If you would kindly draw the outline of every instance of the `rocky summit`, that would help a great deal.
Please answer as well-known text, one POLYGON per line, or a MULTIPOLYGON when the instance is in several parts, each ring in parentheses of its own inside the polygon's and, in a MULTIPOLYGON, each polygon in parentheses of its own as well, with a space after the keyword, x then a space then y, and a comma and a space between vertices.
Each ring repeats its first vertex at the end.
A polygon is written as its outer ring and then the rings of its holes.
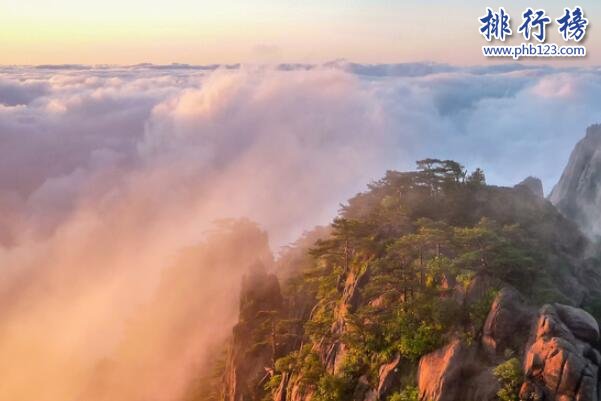
POLYGON ((600 217, 595 206, 601 181, 601 126, 592 126, 576 148, 563 175, 547 201, 540 180, 530 177, 512 188, 487 186, 482 169, 468 174, 460 164, 450 160, 426 159, 418 162, 416 171, 402 172, 391 171, 346 203, 329 227, 311 231, 280 255, 273 274, 255 264, 243 282, 239 319, 212 391, 196 394, 190 401, 517 401, 600 401, 601 392, 600 370, 601 262, 594 239, 600 217))

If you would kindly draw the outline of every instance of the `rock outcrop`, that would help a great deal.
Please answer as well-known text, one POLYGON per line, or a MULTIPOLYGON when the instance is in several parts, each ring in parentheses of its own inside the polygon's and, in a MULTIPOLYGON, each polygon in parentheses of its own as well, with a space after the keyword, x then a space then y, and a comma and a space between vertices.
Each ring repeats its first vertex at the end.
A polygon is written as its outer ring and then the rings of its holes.
MULTIPOLYGON (((522 295, 514 288, 506 286, 499 291, 491 306, 478 341, 472 343, 456 337, 443 347, 424 356, 419 361, 416 377, 420 401, 497 401, 501 385, 493 370, 511 354, 523 361, 524 380, 520 390, 520 401, 599 401, 601 390, 599 375, 601 356, 599 351, 600 331, 597 321, 584 310, 568 305, 558 304, 546 305, 538 311, 527 303, 522 295)), ((244 281, 240 322, 234 331, 234 340, 226 371, 224 401, 260 401, 266 396, 263 385, 270 374, 268 367, 273 363, 274 351, 264 344, 257 347, 254 343, 257 327, 265 327, 264 312, 282 307, 282 299, 277 279, 260 269, 244 281)), ((347 401, 383 401, 401 388, 403 361, 399 354, 395 354, 390 361, 381 366, 376 378, 360 377, 347 401)), ((331 328, 339 337, 344 333, 346 316, 362 302, 359 292, 368 276, 367 270, 349 274, 344 281, 341 300, 336 309, 337 319, 331 328)), ((303 384, 303 377, 296 372, 283 372, 278 388, 272 392, 273 401, 311 401, 315 396, 315 388, 303 384)), ((344 344, 340 342, 324 343, 314 345, 328 374, 337 374, 337 365, 345 358, 344 344)), ((475 283, 472 289, 461 296, 475 303, 486 294, 478 288, 490 288, 491 282, 483 278, 475 283)))
POLYGON ((476 346, 466 346, 460 339, 455 339, 446 346, 422 357, 419 362, 418 377, 419 399, 423 401, 496 401, 496 394, 499 388, 499 383, 493 374, 492 367, 487 365, 486 361, 481 359, 476 346))
POLYGON ((542 306, 524 361, 525 380, 520 392, 520 400, 571 401, 599 401, 599 366, 601 362, 601 355, 597 349, 597 344, 599 336, 599 328, 595 319, 583 310, 559 304, 542 306))
MULTIPOLYGON (((489 312, 483 328, 481 344, 475 343, 468 346, 457 337, 442 348, 422 357, 419 362, 418 373, 419 398, 423 401, 491 401, 496 400, 499 383, 493 372, 494 367, 503 359, 505 350, 522 350, 527 341, 536 312, 526 305, 518 291, 510 287, 505 287, 497 295, 489 312)), ((480 299, 485 295, 481 290, 480 299)))
POLYGON ((530 331, 530 327, 535 316, 535 311, 526 305, 523 298, 518 291, 510 287, 505 287, 498 294, 493 303, 483 328, 482 344, 484 349, 489 355, 492 358, 503 355, 507 349, 514 350, 519 350, 523 349, 530 331))
POLYGON ((601 383, 599 379, 601 356, 599 349, 599 327, 597 321, 584 310, 563 304, 544 305, 537 313, 527 306, 518 292, 511 288, 504 288, 495 299, 483 329, 482 348, 473 344, 469 346, 456 338, 445 346, 421 358, 418 371, 419 400, 424 401, 497 401, 496 395, 500 385, 493 373, 494 367, 506 358, 503 354, 508 351, 524 360, 524 381, 520 390, 520 401, 600 401, 601 383))
POLYGON ((531 191, 536 197, 540 199, 544 199, 544 193, 542 181, 538 178, 529 176, 514 187, 519 188, 525 188, 531 191))
POLYGON ((419 396, 420 400, 447 401, 454 401, 457 397, 458 387, 456 383, 461 380, 461 369, 465 359, 465 350, 460 340, 456 339, 448 345, 425 356, 420 359, 418 371, 418 378, 419 396))
MULTIPOLYGON (((221 401, 309 401, 329 397, 338 401, 386 401, 394 394, 414 398, 416 390, 420 401, 498 401, 499 397, 528 401, 600 401, 599 368, 601 363, 599 327, 596 320, 583 309, 599 314, 601 307, 601 277, 598 259, 590 256, 593 242, 579 230, 575 221, 588 224, 589 234, 596 228, 586 217, 597 211, 596 180, 601 181, 601 146, 601 126, 591 127, 550 198, 562 209, 562 214, 544 197, 541 181, 531 176, 513 188, 495 187, 438 177, 445 169, 403 173, 391 172, 368 192, 352 199, 328 238, 304 250, 311 258, 300 257, 300 250, 286 260, 293 265, 282 273, 283 298, 276 278, 261 270, 245 281, 240 308, 240 323, 236 326, 225 372, 225 394, 221 401)), ((453 163, 432 161, 461 172, 453 163)))
POLYGON ((318 346, 318 350, 323 364, 328 372, 333 374, 337 374, 346 354, 346 345, 339 339, 345 334, 347 315, 356 309, 361 299, 360 290, 367 281, 369 277, 369 268, 366 267, 360 271, 349 271, 344 282, 341 299, 335 311, 335 320, 330 330, 331 335, 322 339, 318 346), (328 341, 328 338, 333 338, 333 341, 328 341))
POLYGON ((599 206, 601 202, 601 125, 593 125, 587 129, 586 136, 575 147, 559 181, 550 194, 549 199, 564 215, 577 223, 586 234, 593 237, 601 235, 601 210, 599 206))
POLYGON ((313 397, 313 390, 301 385, 302 378, 289 373, 284 373, 282 379, 278 388, 274 395, 274 401, 310 401, 313 397))
POLYGON ((250 273, 244 277, 241 294, 239 323, 234 327, 231 347, 229 351, 225 369, 223 399, 225 401, 260 401, 264 394, 262 386, 269 375, 269 368, 273 367, 274 351, 274 344, 267 344, 262 340, 267 336, 264 331, 270 329, 270 324, 274 314, 281 312, 283 305, 283 301, 277 276, 266 273, 262 265, 258 263, 253 266, 250 273))

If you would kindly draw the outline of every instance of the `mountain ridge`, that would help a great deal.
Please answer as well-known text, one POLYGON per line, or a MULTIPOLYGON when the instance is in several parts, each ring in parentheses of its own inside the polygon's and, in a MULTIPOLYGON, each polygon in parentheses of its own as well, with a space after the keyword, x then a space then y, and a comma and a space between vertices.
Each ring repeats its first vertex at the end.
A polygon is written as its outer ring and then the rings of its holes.
POLYGON ((585 233, 592 237, 601 236, 601 214, 598 207, 601 196, 601 125, 597 124, 589 127, 584 138, 577 143, 572 152, 560 179, 549 195, 549 199, 564 215, 577 223, 585 233))
MULTIPOLYGON (((511 401, 515 400, 592 401, 599 400, 601 357, 598 320, 601 316, 601 275, 599 255, 592 254, 593 241, 582 233, 576 223, 551 203, 564 189, 558 184, 548 199, 543 198, 541 181, 530 177, 512 188, 487 185, 480 168, 468 175, 460 164, 449 160, 427 159, 418 162, 416 171, 402 172, 391 171, 345 204, 329 228, 308 233, 279 258, 275 276, 260 272, 258 280, 247 280, 240 307, 241 316, 223 368, 218 399, 199 396, 190 400, 255 401, 511 401), (248 288, 251 282, 259 283, 256 291, 248 288)), ((577 150, 592 141, 601 144, 601 126, 592 126, 577 150)), ((570 165, 581 167, 579 156, 570 165)))

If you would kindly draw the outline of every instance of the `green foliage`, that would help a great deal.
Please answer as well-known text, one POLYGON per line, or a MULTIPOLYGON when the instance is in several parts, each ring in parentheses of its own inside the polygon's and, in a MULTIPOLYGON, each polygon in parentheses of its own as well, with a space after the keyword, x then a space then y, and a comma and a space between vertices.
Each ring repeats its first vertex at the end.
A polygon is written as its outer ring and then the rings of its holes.
POLYGON ((276 391, 279 387, 281 383, 282 379, 282 375, 280 374, 275 374, 266 382, 265 387, 264 387, 267 393, 267 398, 270 399, 269 394, 276 391))
POLYGON ((324 370, 318 355, 312 350, 310 345, 306 344, 300 350, 291 352, 291 353, 276 360, 275 365, 275 369, 276 373, 280 374, 284 372, 297 372, 305 384, 309 384, 316 383, 323 374, 324 370))
POLYGON ((468 322, 470 323, 470 327, 465 332, 467 340, 471 342, 476 339, 476 337, 479 333, 480 329, 482 328, 489 313, 493 302, 498 293, 498 289, 489 288, 481 298, 469 305, 468 310, 468 322))
POLYGON ((354 383, 347 376, 336 376, 329 374, 325 374, 319 379, 314 397, 312 399, 316 401, 348 401, 352 395, 354 388, 354 383))
POLYGON ((478 168, 470 174, 467 178, 466 180, 469 185, 477 186, 486 184, 486 181, 484 171, 479 168, 478 168))
POLYGON ((401 336, 398 347, 402 355, 408 358, 416 361, 423 355, 439 347, 442 343, 442 336, 444 332, 440 325, 424 322, 419 322, 413 331, 409 331, 405 330, 405 335, 401 336))
MULTIPOLYGON (((456 293, 467 290, 475 277, 484 276, 495 282, 510 284, 537 299, 561 300, 562 272, 569 268, 569 258, 560 255, 563 244, 550 234, 549 226, 562 219, 555 211, 512 189, 486 186, 484 173, 480 168, 468 175, 461 164, 448 160, 426 159, 418 162, 418 171, 404 173, 389 171, 384 178, 370 185, 368 191, 352 198, 303 259, 296 250, 292 259, 299 267, 295 276, 288 279, 284 287, 290 300, 308 302, 300 320, 285 323, 283 315, 265 319, 263 334, 273 333, 283 343, 275 348, 282 351, 287 343, 306 344, 298 350, 287 354, 275 362, 275 374, 267 387, 273 391, 284 372, 292 372, 315 391, 315 401, 348 400, 359 377, 364 376, 373 384, 380 366, 400 354, 402 363, 413 365, 422 356, 445 344, 451 337, 459 334, 469 341, 477 340, 498 288, 490 288, 476 301, 461 303, 456 293), (327 373, 317 353, 322 344, 330 344, 341 341, 345 347, 345 358, 336 376, 327 373), (348 279, 364 273, 367 278, 350 294, 348 279)), ((503 385, 503 400, 512 400, 519 374, 515 372, 515 361, 511 359, 494 371, 503 385)), ((392 401, 416 400, 417 390, 410 386, 390 397, 392 401)), ((589 309, 601 315, 601 302, 590 301, 589 309)))
POLYGON ((519 392, 522 381, 523 375, 519 359, 514 357, 502 363, 495 368, 493 372, 499 381, 501 388, 497 393, 497 395, 501 401, 519 401, 519 392))
POLYGON ((535 257, 522 239, 523 233, 517 225, 500 226, 495 222, 487 218, 482 218, 477 225, 470 227, 455 227, 453 238, 461 252, 454 262, 459 269, 484 272, 488 273, 514 285, 520 287, 533 278, 535 271, 535 257))
POLYGON ((406 386, 402 391, 394 393, 388 399, 388 401, 419 401, 419 391, 417 387, 413 386, 406 386))

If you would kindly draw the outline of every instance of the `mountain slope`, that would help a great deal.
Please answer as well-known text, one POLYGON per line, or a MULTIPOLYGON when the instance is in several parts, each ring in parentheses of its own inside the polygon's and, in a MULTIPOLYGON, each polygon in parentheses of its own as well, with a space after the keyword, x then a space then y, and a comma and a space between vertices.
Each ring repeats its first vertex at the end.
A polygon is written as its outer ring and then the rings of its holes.
POLYGON ((222 399, 226 401, 261 400, 290 401, 472 401, 528 399, 594 400, 599 387, 596 374, 600 363, 597 321, 581 307, 598 318, 601 314, 601 278, 598 261, 584 255, 590 244, 574 224, 559 213, 556 208, 525 185, 508 188, 488 186, 480 169, 468 176, 457 162, 431 159, 418 162, 417 172, 391 172, 349 201, 329 228, 300 242, 279 260, 282 302, 275 307, 268 302, 245 298, 255 309, 240 305, 243 311, 254 310, 254 316, 241 315, 247 333, 254 333, 243 341, 235 340, 232 356, 225 368, 225 378, 252 365, 255 379, 245 382, 244 391, 232 389, 232 380, 226 380, 222 399), (263 349, 260 360, 247 350, 263 349))

